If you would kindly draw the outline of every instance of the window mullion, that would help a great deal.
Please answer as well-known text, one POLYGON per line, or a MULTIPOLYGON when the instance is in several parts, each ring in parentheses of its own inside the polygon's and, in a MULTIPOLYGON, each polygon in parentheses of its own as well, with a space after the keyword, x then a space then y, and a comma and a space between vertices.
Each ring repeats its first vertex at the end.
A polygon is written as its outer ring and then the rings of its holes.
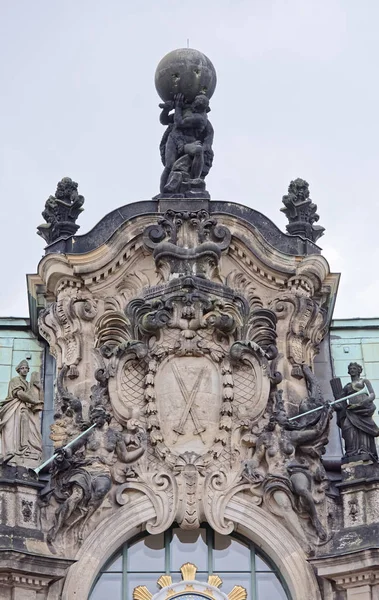
POLYGON ((214 537, 214 530, 207 526, 206 531, 206 541, 208 552, 208 575, 213 574, 213 559, 214 537))
POLYGON ((128 545, 126 542, 123 547, 122 554, 122 600, 129 600, 128 597, 128 571, 127 567, 128 567, 127 563, 128 557, 128 545))
POLYGON ((172 533, 172 529, 164 531, 164 536, 165 558, 165 573, 166 575, 170 575, 171 569, 171 549, 172 533))
POLYGON ((255 554, 255 548, 253 544, 250 544, 251 574, 251 596, 252 600, 258 600, 257 587, 256 573, 255 554))

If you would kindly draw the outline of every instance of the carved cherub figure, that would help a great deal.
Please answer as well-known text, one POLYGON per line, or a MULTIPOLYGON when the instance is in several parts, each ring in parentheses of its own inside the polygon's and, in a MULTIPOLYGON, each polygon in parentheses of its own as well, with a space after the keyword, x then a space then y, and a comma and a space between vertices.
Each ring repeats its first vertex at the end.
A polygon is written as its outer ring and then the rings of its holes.
POLYGON ((161 193, 174 193, 178 191, 183 178, 183 174, 187 173, 187 179, 193 180, 204 179, 212 166, 213 156, 212 146, 213 140, 213 129, 207 117, 209 110, 209 100, 204 94, 198 94, 191 103, 186 102, 182 94, 177 94, 174 100, 159 105, 162 110, 160 118, 161 123, 168 126, 160 144, 161 157, 165 168, 162 175, 160 189, 161 193), (174 109, 174 114, 169 113, 174 109))
POLYGON ((90 425, 97 425, 68 449, 56 451, 58 455, 54 462, 53 471, 53 477, 56 485, 52 492, 59 505, 55 513, 54 523, 48 533, 48 540, 53 541, 60 530, 67 525, 69 530, 79 524, 78 535, 79 540, 83 539, 84 528, 90 518, 100 506, 111 488, 113 476, 113 467, 117 461, 126 464, 134 463, 144 452, 141 439, 137 434, 139 427, 137 423, 129 423, 126 435, 109 428, 110 416, 102 405, 98 405, 90 409, 90 425))
POLYGON ((271 417, 269 423, 258 437, 252 459, 245 461, 244 476, 258 488, 262 486, 258 493, 263 494, 267 507, 275 514, 284 519, 289 529, 304 542, 308 545, 296 512, 302 509, 306 511, 317 534, 321 540, 326 540, 326 533, 318 517, 312 491, 312 473, 305 457, 299 457, 298 450, 322 437, 327 429, 330 416, 330 411, 327 406, 319 412, 317 421, 311 426, 304 426, 300 428, 293 428, 286 415, 281 397, 282 392, 278 391, 276 402, 276 410, 271 417))

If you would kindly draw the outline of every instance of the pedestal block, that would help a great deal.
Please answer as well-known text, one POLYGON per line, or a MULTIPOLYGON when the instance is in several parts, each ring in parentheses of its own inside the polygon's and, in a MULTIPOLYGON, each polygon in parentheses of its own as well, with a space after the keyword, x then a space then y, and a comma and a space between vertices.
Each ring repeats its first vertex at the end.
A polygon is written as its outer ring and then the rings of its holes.
POLYGON ((75 561, 68 559, 63 559, 53 555, 45 541, 40 525, 40 507, 38 499, 38 492, 45 485, 39 482, 36 474, 31 470, 24 467, 4 464, 0 466, 0 512, 1 516, 0 529, 0 600, 55 600, 59 598, 61 584, 68 568, 75 561))

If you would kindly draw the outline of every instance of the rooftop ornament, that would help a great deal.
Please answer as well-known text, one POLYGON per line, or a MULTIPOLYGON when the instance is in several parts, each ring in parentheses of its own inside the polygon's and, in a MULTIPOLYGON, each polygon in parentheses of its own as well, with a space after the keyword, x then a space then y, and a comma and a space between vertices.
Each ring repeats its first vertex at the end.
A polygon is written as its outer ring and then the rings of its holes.
POLYGON ((68 177, 64 177, 58 184, 55 196, 49 196, 45 204, 45 208, 42 215, 46 222, 37 227, 37 232, 49 245, 60 238, 67 238, 75 235, 80 226, 76 224, 76 219, 83 210, 84 197, 78 194, 78 184, 68 177))
POLYGON ((297 235, 306 238, 315 242, 324 234, 325 228, 315 224, 319 219, 317 212, 317 205, 313 203, 309 196, 309 183, 298 177, 296 180, 291 181, 288 190, 288 195, 283 196, 283 201, 284 207, 280 210, 285 213, 289 223, 286 227, 288 233, 292 235, 297 235))
POLYGON ((155 76, 155 84, 157 91, 163 102, 158 105, 161 109, 160 122, 167 127, 160 144, 160 152, 164 170, 161 177, 159 198, 210 198, 209 194, 206 190, 204 180, 212 165, 213 159, 213 127, 208 119, 209 101, 215 90, 217 78, 214 66, 205 54, 193 49, 186 48, 175 50, 167 54, 158 65, 155 76))

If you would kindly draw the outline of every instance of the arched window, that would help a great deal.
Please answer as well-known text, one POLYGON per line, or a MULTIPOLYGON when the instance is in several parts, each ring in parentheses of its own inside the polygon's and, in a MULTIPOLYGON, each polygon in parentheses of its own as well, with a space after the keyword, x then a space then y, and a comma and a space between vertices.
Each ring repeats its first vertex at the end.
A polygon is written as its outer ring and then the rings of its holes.
POLYGON ((163 534, 155 535, 143 534, 129 541, 108 562, 101 571, 90 595, 90 600, 132 600, 133 589, 139 585, 146 585, 153 594, 158 591, 157 580, 163 573, 170 574, 175 582, 181 580, 180 567, 187 562, 191 562, 197 566, 196 580, 206 581, 209 574, 216 573, 223 581, 222 589, 226 594, 236 585, 243 585, 247 590, 249 600, 289 600, 290 596, 278 571, 268 558, 255 548, 253 543, 237 534, 226 536, 219 535, 208 526, 192 531, 187 531, 174 527, 163 534))

